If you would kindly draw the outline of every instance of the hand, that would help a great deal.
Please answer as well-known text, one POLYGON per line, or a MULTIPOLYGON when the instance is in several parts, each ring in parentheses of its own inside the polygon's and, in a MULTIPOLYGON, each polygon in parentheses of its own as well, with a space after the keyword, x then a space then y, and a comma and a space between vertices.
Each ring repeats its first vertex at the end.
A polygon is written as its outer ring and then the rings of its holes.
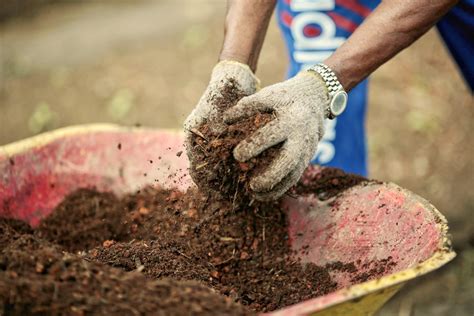
POLYGON ((326 85, 320 76, 316 73, 304 71, 289 80, 267 87, 256 93, 240 100, 238 104, 224 113, 224 121, 229 124, 244 118, 254 115, 258 112, 273 112, 276 118, 268 123, 234 148, 234 156, 237 161, 244 162, 258 155, 268 148, 283 142, 280 153, 264 172, 251 179, 250 186, 258 200, 275 200, 281 196, 298 181, 316 151, 317 145, 324 133, 324 120, 327 116, 326 111, 329 101, 326 85))
MULTIPOLYGON (((194 163, 193 152, 191 144, 192 135, 192 131, 196 132, 201 125, 207 121, 212 121, 212 128, 218 130, 223 127, 222 116, 223 109, 218 109, 215 101, 222 96, 225 87, 233 80, 233 84, 237 84, 240 91, 248 95, 253 94, 259 86, 259 80, 247 65, 233 61, 221 61, 213 68, 211 79, 206 90, 200 99, 197 105, 185 121, 184 126, 186 136, 185 141, 187 154, 191 165, 194 163)), ((196 175, 192 172, 193 168, 190 168, 191 176, 197 184, 196 175)))
POLYGON ((197 128, 206 121, 215 118, 216 115, 221 115, 220 111, 216 107, 212 101, 221 96, 224 88, 229 82, 232 79, 238 84, 241 91, 247 95, 255 93, 260 84, 258 79, 247 65, 234 61, 225 60, 218 63, 213 69, 211 79, 207 88, 194 109, 187 118, 184 124, 184 128, 189 139, 190 135, 190 130, 197 128))

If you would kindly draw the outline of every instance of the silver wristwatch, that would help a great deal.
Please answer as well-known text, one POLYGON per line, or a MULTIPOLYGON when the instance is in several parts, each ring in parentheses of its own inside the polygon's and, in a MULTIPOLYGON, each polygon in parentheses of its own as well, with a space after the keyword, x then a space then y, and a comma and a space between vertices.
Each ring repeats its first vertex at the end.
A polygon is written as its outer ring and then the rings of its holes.
POLYGON ((326 84, 328 90, 329 98, 329 105, 327 109, 327 116, 329 119, 333 119, 342 113, 345 109, 347 105, 348 96, 343 87, 340 83, 333 71, 327 66, 324 64, 320 63, 316 65, 309 68, 308 71, 313 71, 319 74, 322 78, 326 84))

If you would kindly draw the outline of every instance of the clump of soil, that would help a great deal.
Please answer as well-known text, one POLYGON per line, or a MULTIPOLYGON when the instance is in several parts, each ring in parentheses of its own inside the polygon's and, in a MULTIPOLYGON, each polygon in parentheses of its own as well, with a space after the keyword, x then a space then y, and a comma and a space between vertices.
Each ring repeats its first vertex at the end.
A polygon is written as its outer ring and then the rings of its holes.
MULTIPOLYGON (((217 114, 193 131, 188 150, 191 158, 190 172, 197 185, 203 190, 211 189, 221 193, 223 197, 233 200, 234 204, 239 204, 245 201, 252 195, 249 185, 249 179, 261 172, 270 164, 279 151, 279 145, 273 147, 244 163, 237 162, 233 156, 233 149, 241 142, 274 118, 272 113, 260 113, 256 115, 239 121, 231 125, 227 125, 222 122, 222 115, 217 114)), ((236 81, 232 80, 223 88, 222 95, 209 101, 218 109, 220 114, 234 105, 245 96, 236 81)))
POLYGON ((254 314, 240 305, 233 303, 231 299, 220 296, 212 290, 194 281, 178 281, 170 279, 151 280, 136 272, 127 272, 100 264, 87 261, 76 255, 61 252, 61 248, 31 235, 24 235, 9 244, 0 254, 0 297, 5 315, 30 315, 34 314, 75 315, 95 314, 106 315, 182 315, 186 314, 199 315, 249 315, 254 314))

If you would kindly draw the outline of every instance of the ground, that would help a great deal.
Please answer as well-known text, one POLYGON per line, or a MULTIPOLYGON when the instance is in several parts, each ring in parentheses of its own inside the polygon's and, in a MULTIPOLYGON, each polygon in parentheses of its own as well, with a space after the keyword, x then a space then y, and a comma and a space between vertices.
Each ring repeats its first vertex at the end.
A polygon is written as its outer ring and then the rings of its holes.
MULTIPOLYGON (((93 122, 112 122, 129 125, 138 124, 163 128, 179 128, 207 84, 211 68, 215 64, 222 39, 225 5, 223 1, 184 1, 122 1, 118 2, 96 1, 83 2, 67 1, 41 7, 38 11, 9 19, 0 24, 0 145, 58 127, 93 122)), ((432 30, 415 44, 375 72, 371 78, 367 127, 368 133, 371 178, 395 182, 428 199, 448 218, 454 243, 459 255, 452 264, 409 285, 381 311, 379 315, 467 315, 474 307, 467 299, 474 296, 474 261, 472 212, 474 208, 474 194, 472 190, 474 175, 473 140, 471 133, 474 116, 473 99, 436 31, 432 30)), ((273 19, 263 50, 257 72, 264 86, 282 80, 285 73, 287 56, 276 23, 273 19)))

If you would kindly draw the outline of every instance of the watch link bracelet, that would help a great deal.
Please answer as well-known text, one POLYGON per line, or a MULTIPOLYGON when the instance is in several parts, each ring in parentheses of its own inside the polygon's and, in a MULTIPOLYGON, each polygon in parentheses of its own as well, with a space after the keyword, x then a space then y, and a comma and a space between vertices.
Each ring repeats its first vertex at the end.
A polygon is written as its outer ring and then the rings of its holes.
POLYGON ((333 71, 326 65, 322 63, 319 63, 309 68, 308 71, 312 71, 317 73, 321 76, 325 83, 328 90, 329 100, 329 105, 327 109, 327 116, 329 119, 333 119, 342 113, 345 109, 347 105, 348 96, 343 87, 340 83, 333 71))

